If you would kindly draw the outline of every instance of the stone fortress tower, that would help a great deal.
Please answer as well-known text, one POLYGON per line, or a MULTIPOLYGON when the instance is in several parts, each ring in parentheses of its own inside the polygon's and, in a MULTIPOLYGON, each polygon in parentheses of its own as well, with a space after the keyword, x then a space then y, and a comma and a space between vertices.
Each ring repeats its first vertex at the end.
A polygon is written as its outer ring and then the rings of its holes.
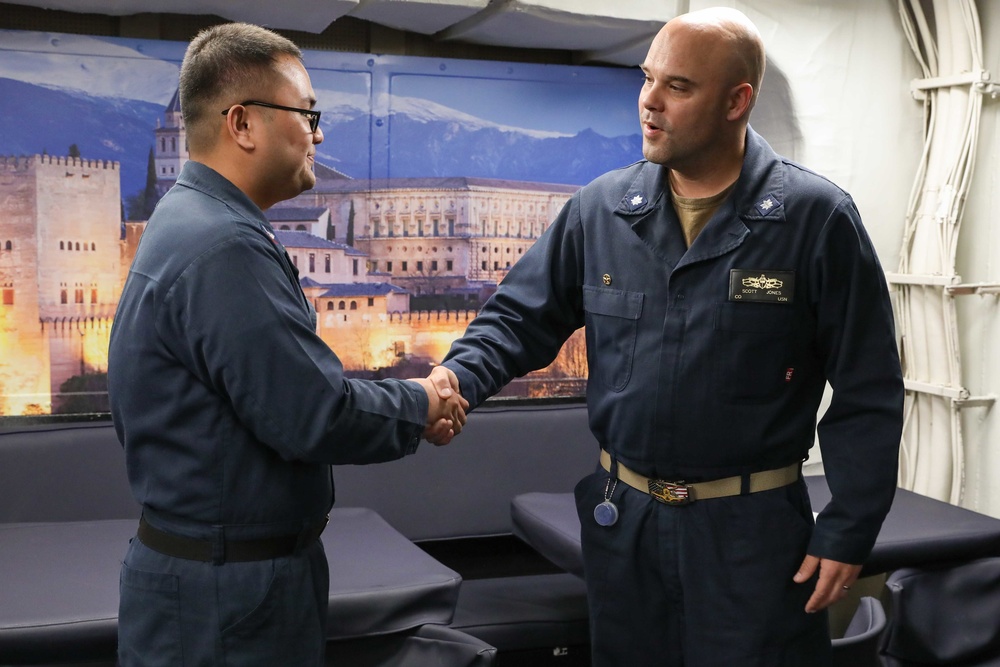
POLYGON ((121 194, 118 162, 37 155, 0 158, 0 331, 0 402, 0 414, 47 414, 53 409, 53 396, 65 380, 73 376, 106 369, 108 337, 121 286, 120 279, 121 194))

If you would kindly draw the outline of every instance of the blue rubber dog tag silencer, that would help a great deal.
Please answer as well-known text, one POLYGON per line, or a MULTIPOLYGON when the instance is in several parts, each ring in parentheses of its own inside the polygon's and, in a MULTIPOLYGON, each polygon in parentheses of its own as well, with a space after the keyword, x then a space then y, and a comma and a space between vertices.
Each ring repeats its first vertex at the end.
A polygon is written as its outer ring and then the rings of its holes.
POLYGON ((599 525, 607 527, 615 524, 618 518, 618 510, 615 504, 608 500, 606 500, 596 506, 594 512, 594 516, 596 521, 599 525))

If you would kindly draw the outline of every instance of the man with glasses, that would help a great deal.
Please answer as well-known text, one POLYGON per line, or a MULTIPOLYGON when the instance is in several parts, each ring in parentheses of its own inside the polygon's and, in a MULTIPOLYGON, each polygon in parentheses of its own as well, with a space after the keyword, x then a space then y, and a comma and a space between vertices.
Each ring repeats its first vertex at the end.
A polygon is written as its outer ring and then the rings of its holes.
POLYGON ((205 30, 190 43, 181 68, 179 92, 191 158, 148 222, 120 300, 109 347, 109 391, 116 432, 124 447, 130 486, 144 513, 122 564, 119 622, 120 665, 323 665, 328 587, 327 562, 319 539, 334 495, 329 464, 370 463, 399 458, 414 451, 421 437, 445 445, 464 425, 466 403, 455 393, 439 396, 428 381, 360 381, 345 378, 338 358, 316 334, 316 314, 300 288, 297 272, 262 211, 313 187, 315 146, 323 141, 314 92, 296 45, 258 26, 230 23, 205 30))

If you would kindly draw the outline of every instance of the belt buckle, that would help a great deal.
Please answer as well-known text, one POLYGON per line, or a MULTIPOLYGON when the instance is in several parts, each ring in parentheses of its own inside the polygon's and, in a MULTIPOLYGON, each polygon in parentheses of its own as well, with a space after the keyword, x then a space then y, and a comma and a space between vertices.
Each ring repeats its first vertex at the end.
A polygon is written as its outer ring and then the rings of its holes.
POLYGON ((675 483, 657 479, 648 479, 648 493, 659 502, 669 505, 683 505, 688 504, 694 500, 690 496, 690 488, 682 481, 675 483))

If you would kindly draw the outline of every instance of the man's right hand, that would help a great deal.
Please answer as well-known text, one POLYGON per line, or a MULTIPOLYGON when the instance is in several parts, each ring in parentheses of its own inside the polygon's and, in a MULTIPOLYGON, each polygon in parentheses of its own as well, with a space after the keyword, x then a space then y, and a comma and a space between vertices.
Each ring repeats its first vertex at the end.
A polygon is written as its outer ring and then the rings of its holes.
POLYGON ((460 394, 457 376, 450 370, 442 366, 436 366, 427 378, 415 378, 409 380, 419 384, 424 388, 428 398, 428 414, 427 423, 423 437, 434 445, 448 445, 453 437, 459 434, 466 422, 466 412, 469 404, 460 394))

